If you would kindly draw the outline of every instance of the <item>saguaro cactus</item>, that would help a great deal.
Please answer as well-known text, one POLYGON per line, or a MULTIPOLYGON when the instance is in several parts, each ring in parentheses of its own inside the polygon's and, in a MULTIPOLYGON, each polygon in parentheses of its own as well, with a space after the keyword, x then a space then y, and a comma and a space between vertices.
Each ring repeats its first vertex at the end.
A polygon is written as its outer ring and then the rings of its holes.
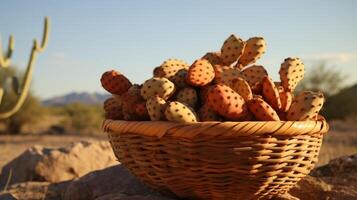
MULTIPOLYGON (((42 40, 41 44, 34 38, 33 44, 29 58, 27 66, 21 86, 19 88, 16 92, 20 91, 17 99, 14 105, 9 109, 4 112, 0 112, 0 119, 6 119, 14 114, 20 109, 24 102, 28 94, 32 78, 33 69, 34 67, 34 63, 37 57, 37 54, 43 52, 47 45, 49 36, 50 24, 48 17, 45 17, 44 24, 44 28, 42 40)), ((14 37, 11 35, 9 38, 8 48, 6 53, 4 54, 2 50, 1 37, 0 40, 0 67, 7 68, 10 64, 11 57, 14 49, 14 37)), ((4 94, 2 86, 0 86, 0 104, 3 94, 4 94)))

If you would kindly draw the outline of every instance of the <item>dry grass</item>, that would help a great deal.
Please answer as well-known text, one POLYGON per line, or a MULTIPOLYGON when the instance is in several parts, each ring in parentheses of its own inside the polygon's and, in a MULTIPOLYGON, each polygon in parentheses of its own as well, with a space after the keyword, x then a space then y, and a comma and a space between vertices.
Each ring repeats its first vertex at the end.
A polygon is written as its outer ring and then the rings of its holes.
POLYGON ((330 131, 325 135, 322 147, 320 152, 319 159, 317 166, 320 166, 328 163, 329 160, 339 157, 347 155, 357 154, 357 126, 349 123, 339 122, 330 122, 330 131))

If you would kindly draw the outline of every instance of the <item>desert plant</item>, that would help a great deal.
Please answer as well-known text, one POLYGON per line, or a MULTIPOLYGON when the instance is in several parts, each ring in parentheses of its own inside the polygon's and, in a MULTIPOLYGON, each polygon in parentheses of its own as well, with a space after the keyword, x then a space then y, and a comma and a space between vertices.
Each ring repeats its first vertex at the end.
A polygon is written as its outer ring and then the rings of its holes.
MULTIPOLYGON (((30 90, 20 110, 6 119, 4 119, 1 121, 5 128, 2 132, 9 134, 17 134, 22 132, 22 127, 28 124, 32 124, 37 122, 42 118, 46 111, 42 106, 38 98, 33 95, 30 90)), ((3 84, 4 94, 4 98, 0 108, 0 113, 10 109, 16 104, 18 96, 18 92, 14 89, 13 89, 11 84, 3 84)), ((11 67, 7 68, 0 68, 0 82, 4 83, 11 82, 11 78, 10 80, 9 77, 19 77, 21 81, 24 74, 17 71, 15 67, 11 67)), ((22 84, 21 82, 18 84, 22 84)))
POLYGON ((78 133, 90 133, 94 131, 98 131, 100 129, 104 114, 101 105, 88 105, 80 103, 74 103, 55 108, 57 113, 63 116, 62 124, 68 131, 78 133))
POLYGON ((301 82, 298 87, 297 91, 310 90, 317 91, 321 91, 327 96, 329 96, 335 94, 339 91, 340 91, 343 85, 343 82, 346 77, 345 76, 341 71, 335 70, 326 66, 326 63, 322 62, 313 67, 312 68, 306 76, 301 82))
MULTIPOLYGON (((17 96, 16 101, 11 108, 9 107, 5 110, 1 111, 0 115, 0 119, 5 119, 10 117, 19 111, 29 93, 30 84, 31 84, 33 70, 35 61, 37 57, 37 54, 43 52, 47 45, 49 34, 50 25, 49 20, 46 16, 44 26, 43 36, 41 44, 35 39, 33 44, 27 66, 25 73, 23 77, 23 80, 20 85, 17 77, 13 76, 12 80, 13 84, 13 88, 17 96)), ((14 47, 14 38, 12 34, 9 38, 9 41, 7 51, 4 55, 2 49, 1 38, 0 41, 0 68, 8 68, 10 64, 10 60, 13 53, 14 47)), ((4 93, 3 87, 4 83, 0 83, 0 101, 4 93)))

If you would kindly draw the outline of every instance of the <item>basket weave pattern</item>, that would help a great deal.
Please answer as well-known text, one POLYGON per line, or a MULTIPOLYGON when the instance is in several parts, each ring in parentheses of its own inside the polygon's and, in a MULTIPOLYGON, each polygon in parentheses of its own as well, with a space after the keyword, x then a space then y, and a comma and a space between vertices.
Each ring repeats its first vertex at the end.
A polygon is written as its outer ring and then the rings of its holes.
POLYGON ((287 122, 205 122, 189 124, 185 124, 166 122, 133 122, 105 120, 102 128, 107 132, 116 157, 135 175, 155 189, 163 193, 173 193, 180 197, 196 199, 268 199, 285 193, 303 177, 307 175, 316 163, 321 144, 323 134, 327 132, 328 126, 325 121, 287 122))

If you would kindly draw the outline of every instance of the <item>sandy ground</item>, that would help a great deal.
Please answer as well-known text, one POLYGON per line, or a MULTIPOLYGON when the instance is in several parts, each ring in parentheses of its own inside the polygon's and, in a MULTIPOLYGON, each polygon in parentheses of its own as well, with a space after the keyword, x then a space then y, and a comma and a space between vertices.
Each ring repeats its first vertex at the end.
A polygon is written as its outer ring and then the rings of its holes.
MULTIPOLYGON (((103 132, 103 135, 90 136, 76 135, 19 135, 15 136, 7 135, 0 135, 0 168, 8 162, 20 154, 28 148, 34 145, 41 145, 49 147, 58 147, 65 146, 69 145, 74 142, 81 141, 106 140, 106 136, 103 132)), ((327 163, 331 159, 342 156, 346 155, 357 154, 357 131, 349 129, 347 130, 338 130, 338 128, 333 128, 329 133, 325 135, 324 141, 321 150, 317 167, 327 163)))

